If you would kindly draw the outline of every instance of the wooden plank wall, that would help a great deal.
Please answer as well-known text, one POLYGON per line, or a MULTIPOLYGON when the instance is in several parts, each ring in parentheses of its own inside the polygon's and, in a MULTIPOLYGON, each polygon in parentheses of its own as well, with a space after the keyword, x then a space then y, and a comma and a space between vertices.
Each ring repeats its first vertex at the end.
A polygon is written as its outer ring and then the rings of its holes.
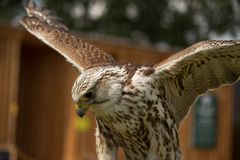
POLYGON ((240 82, 236 83, 236 84, 234 88, 234 107, 233 111, 234 109, 232 120, 233 118, 233 137, 232 139, 234 143, 233 142, 232 149, 233 147, 232 152, 233 152, 232 159, 238 160, 239 158, 240 160, 240 151, 239 153, 240 139, 239 137, 240 133, 240 82))
POLYGON ((69 64, 58 54, 48 47, 30 45, 23 43, 22 48, 19 90, 19 103, 20 107, 18 119, 17 134, 17 145, 23 153, 32 159, 43 160, 51 159, 52 160, 59 160, 63 159, 65 150, 65 139, 69 124, 69 117, 71 109, 75 110, 71 102, 71 86, 73 82, 72 77, 69 76, 69 73, 74 72, 69 64))
POLYGON ((233 87, 228 86, 224 86, 224 87, 218 89, 213 93, 217 95, 218 103, 218 121, 217 134, 218 132, 217 139, 217 145, 215 148, 211 149, 201 149, 195 148, 192 146, 193 128, 193 114, 190 112, 189 116, 183 122, 180 127, 180 142, 183 155, 183 160, 203 160, 201 159, 208 160, 228 160, 232 159, 232 130, 233 130, 232 126, 233 102, 233 87))
POLYGON ((5 30, 0 33, 0 144, 1 148, 5 147, 11 149, 9 150, 14 150, 15 136, 15 126, 18 107, 17 101, 18 85, 19 66, 20 44, 20 32, 13 32, 10 30, 5 30))
MULTIPOLYGON (((60 55, 25 32, 22 32, 21 55, 21 63, 19 87, 18 93, 16 83, 18 77, 12 78, 14 86, 6 86, 10 84, 8 80, 10 76, 18 76, 12 72, 5 71, 2 66, 10 65, 9 61, 3 60, 5 56, 11 55, 3 55, 0 51, 0 76, 6 75, 5 79, 0 78, 0 124, 1 130, 7 128, 8 124, 13 120, 7 118, 6 113, 9 108, 2 107, 2 104, 8 105, 10 100, 8 95, 14 93, 12 102, 16 101, 17 92, 20 107, 17 126, 17 145, 20 150, 31 159, 43 160, 47 159, 56 160, 77 160, 96 159, 95 148, 95 139, 94 135, 95 129, 95 121, 93 115, 89 113, 89 118, 91 125, 89 130, 83 132, 78 130, 76 126, 78 122, 71 98, 71 88, 74 81, 78 74, 60 55), (3 95, 7 98, 1 98, 3 95)), ((225 87, 216 92, 220 99, 219 114, 219 118, 218 143, 216 149, 212 150, 202 150, 192 148, 191 143, 192 119, 191 115, 185 120, 180 128, 180 140, 184 156, 184 160, 200 159, 209 160, 227 160, 231 159, 231 139, 232 133, 231 129, 232 113, 232 87, 225 87)), ((130 62, 134 63, 153 64, 162 60, 169 55, 149 49, 136 47, 131 47, 127 45, 116 44, 94 40, 86 39, 110 53, 121 63, 125 63, 130 62)), ((13 132, 7 134, 0 132, 0 142, 4 142, 11 137, 14 139, 13 132)), ((0 41, 5 46, 0 46, 19 56, 19 50, 12 51, 12 47, 7 46, 5 39, 0 41)), ((12 30, 8 36, 15 39, 14 35, 16 31, 12 30)), ((8 41, 12 43, 18 46, 13 39, 8 41)), ((123 159, 123 154, 119 153, 120 159, 123 159)), ((17 62, 12 64, 18 65, 17 62)), ((0 28, 0 33, 3 31, 0 28)))

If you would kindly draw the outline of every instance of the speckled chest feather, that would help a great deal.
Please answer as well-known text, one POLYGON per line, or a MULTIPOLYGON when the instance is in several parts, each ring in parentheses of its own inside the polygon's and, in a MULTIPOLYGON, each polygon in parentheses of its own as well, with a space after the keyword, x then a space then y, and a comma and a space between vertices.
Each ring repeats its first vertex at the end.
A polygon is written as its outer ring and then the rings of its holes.
POLYGON ((104 135, 108 141, 109 145, 116 145, 122 148, 124 151, 128 160, 142 160, 149 159, 153 160, 159 158, 168 160, 178 159, 179 145, 177 131, 178 127, 175 122, 172 112, 168 107, 164 99, 161 98, 164 93, 164 91, 148 79, 145 73, 150 73, 149 68, 146 68, 135 70, 133 74, 129 77, 131 80, 128 79, 123 89, 122 97, 120 103, 115 106, 116 110, 112 114, 97 117, 97 121, 100 133, 104 135))

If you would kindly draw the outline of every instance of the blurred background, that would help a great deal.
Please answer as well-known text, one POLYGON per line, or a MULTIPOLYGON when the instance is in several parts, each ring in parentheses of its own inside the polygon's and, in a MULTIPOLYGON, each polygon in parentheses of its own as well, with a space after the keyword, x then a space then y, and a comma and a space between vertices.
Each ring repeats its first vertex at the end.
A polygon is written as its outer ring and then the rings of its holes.
MULTIPOLYGON (((71 87, 78 73, 59 54, 26 32, 19 24, 19 20, 25 13, 22 0, 0 0, 0 160, 16 159, 31 160, 96 160, 95 145, 95 123, 94 116, 90 112, 85 118, 81 119, 76 116, 74 105, 71 99, 71 87)), ((240 0, 144 0, 140 1, 130 0, 35 0, 35 2, 55 11, 69 28, 84 39, 113 55, 119 63, 155 64, 169 56, 173 53, 201 40, 212 39, 240 39, 240 0)), ((233 86, 224 87, 201 98, 194 106, 189 116, 180 126, 180 139, 183 156, 183 160, 235 160, 240 159, 240 84, 238 83, 233 86)), ((124 159, 123 151, 119 151, 119 160, 124 159)))

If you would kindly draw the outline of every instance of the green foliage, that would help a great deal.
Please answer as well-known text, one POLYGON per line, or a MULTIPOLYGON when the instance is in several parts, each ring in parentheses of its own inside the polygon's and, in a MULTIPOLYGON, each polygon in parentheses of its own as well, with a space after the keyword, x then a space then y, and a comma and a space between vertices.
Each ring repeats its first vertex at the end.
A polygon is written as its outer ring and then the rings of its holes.
POLYGON ((0 24, 3 23, 9 23, 11 19, 12 18, 18 14, 20 9, 21 4, 21 0, 0 0, 0 24))
MULTIPOLYGON (((64 21, 70 28, 87 32, 94 32, 128 38, 134 41, 139 41, 155 43, 164 42, 176 46, 186 46, 197 41, 208 39, 210 34, 222 34, 227 32, 234 35, 239 30, 239 23, 237 10, 240 10, 237 0, 187 0, 183 1, 175 0, 57 0, 45 0, 45 6, 54 10, 64 21), (233 1, 237 1, 238 6, 234 6, 233 1)), ((2 0, 6 3, 0 3, 0 8, 5 7, 0 12, 0 17, 10 18, 18 13, 21 3, 17 0, 2 0), (12 13, 10 7, 15 9, 12 13)))

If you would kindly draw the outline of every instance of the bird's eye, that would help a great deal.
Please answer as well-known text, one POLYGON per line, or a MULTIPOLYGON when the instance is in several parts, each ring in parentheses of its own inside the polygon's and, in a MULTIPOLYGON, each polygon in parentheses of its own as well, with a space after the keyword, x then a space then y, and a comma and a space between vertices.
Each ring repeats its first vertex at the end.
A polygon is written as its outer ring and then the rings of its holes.
POLYGON ((93 92, 89 92, 85 94, 84 97, 88 98, 89 99, 93 97, 93 92))

